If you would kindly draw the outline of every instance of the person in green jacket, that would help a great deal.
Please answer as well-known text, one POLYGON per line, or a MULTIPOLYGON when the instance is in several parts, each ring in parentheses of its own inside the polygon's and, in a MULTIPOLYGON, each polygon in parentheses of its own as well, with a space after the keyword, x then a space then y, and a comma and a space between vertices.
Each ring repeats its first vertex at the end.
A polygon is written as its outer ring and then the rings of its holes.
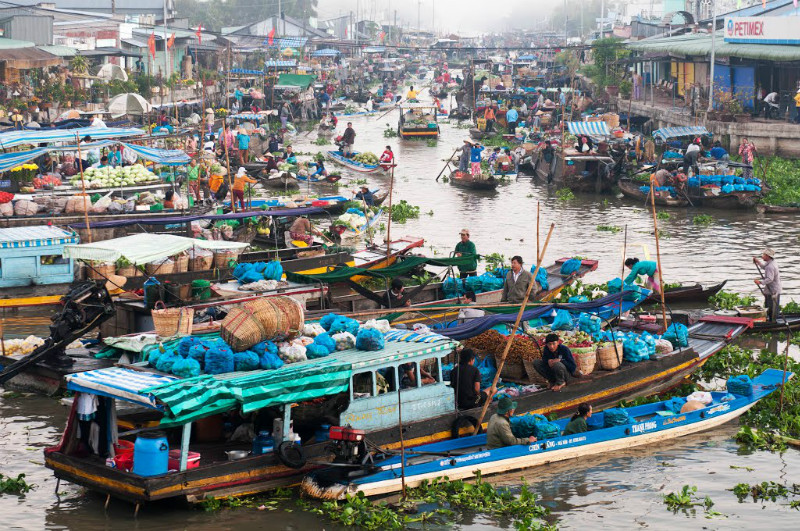
POLYGON ((511 429, 510 418, 514 413, 518 403, 512 401, 509 397, 503 396, 498 403, 497 412, 490 418, 487 429, 487 446, 489 450, 516 445, 523 445, 532 443, 537 440, 535 436, 531 436, 527 438, 518 438, 514 436, 511 429))
POLYGON ((624 279, 624 283, 633 284, 639 276, 647 276, 646 287, 660 294, 660 274, 657 268, 657 263, 654 261, 641 261, 637 258, 628 258, 625 262, 625 266, 629 268, 632 272, 624 279))
POLYGON ((584 403, 579 405, 577 413, 573 415, 563 431, 562 436, 571 435, 588 431, 587 419, 592 415, 592 406, 584 403))
POLYGON ((462 229, 460 233, 461 241, 456 244, 455 249, 455 256, 460 257, 466 255, 472 255, 474 258, 470 263, 462 268, 459 268, 460 278, 463 279, 468 277, 477 275, 477 263, 478 257, 475 244, 470 239, 470 233, 468 229, 462 229))

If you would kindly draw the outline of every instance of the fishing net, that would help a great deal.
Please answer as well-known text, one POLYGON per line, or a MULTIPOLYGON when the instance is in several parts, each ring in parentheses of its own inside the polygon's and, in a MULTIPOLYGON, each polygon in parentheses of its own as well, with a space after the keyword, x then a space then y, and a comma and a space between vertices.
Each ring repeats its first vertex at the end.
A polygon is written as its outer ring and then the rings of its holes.
POLYGON ((745 375, 731 376, 727 381, 726 386, 728 392, 737 395, 748 396, 752 396, 753 392, 753 383, 749 376, 745 375))

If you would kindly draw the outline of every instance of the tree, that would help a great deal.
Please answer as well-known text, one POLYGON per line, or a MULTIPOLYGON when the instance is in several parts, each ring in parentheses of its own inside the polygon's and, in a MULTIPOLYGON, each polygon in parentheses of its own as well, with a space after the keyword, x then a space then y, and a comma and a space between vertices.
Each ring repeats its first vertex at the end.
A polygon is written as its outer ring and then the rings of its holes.
MULTIPOLYGON (((264 20, 278 14, 277 1, 269 0, 260 4, 255 3, 251 0, 210 0, 206 2, 199 2, 195 0, 176 0, 176 9, 181 16, 188 18, 191 26, 201 24, 206 28, 217 31, 224 27, 237 26, 264 20)), ((282 0, 281 7, 284 16, 294 18, 307 24, 309 19, 317 16, 318 0, 282 0)))

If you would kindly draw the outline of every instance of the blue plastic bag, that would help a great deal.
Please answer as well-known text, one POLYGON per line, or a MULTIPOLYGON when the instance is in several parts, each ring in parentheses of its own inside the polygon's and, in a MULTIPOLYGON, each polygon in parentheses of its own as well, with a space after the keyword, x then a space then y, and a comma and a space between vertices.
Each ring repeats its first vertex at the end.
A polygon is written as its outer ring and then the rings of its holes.
POLYGON ((568 260, 563 263, 560 269, 560 273, 563 275, 570 275, 580 270, 581 264, 581 260, 573 258, 568 260))
POLYGON ((270 370, 277 369, 283 366, 284 364, 283 360, 281 360, 277 353, 267 350, 262 353, 259 357, 259 365, 260 369, 266 370, 270 370))
POLYGON ((325 357, 331 354, 330 350, 324 346, 316 343, 311 344, 306 346, 306 355, 308 359, 315 359, 325 357))
POLYGON ((562 310, 558 310, 554 320, 551 326, 552 330, 573 330, 573 324, 571 315, 568 310, 562 310))
POLYGON ((235 368, 234 363, 234 356, 232 350, 228 347, 224 347, 217 344, 205 353, 204 369, 206 374, 220 374, 233 372, 235 368))
POLYGON ((327 332, 318 335, 314 339, 314 344, 320 345, 326 348, 330 352, 336 351, 336 343, 327 332))
POLYGON ((342 316, 338 316, 331 324, 328 331, 331 335, 342 332, 348 332, 354 336, 358 333, 359 323, 354 319, 342 316))
POLYGON ((283 269, 281 263, 276 260, 270 262, 265 265, 263 272, 263 278, 267 280, 271 280, 280 281, 283 275, 283 269))
POLYGON ((630 423, 630 418, 626 410, 619 408, 609 408, 604 411, 604 427, 608 428, 609 427, 618 426, 630 423))
POLYGON ((173 364, 180 359, 183 359, 173 351, 167 351, 161 356, 160 356, 156 362, 155 367, 157 370, 166 373, 170 373, 172 369, 173 364))
POLYGON ((356 338, 356 350, 374 351, 381 350, 385 347, 385 342, 383 334, 379 331, 375 329, 367 329, 363 328, 358 330, 356 338))
POLYGON ((335 313, 329 313, 321 318, 319 322, 320 326, 322 326, 326 331, 330 331, 331 326, 336 319, 341 316, 335 313))
MULTIPOLYGON (((535 279, 540 285, 542 290, 548 290, 549 288, 548 274, 546 269, 544 267, 540 267, 535 279)), ((531 270, 531 274, 535 270, 535 266, 531 270)))

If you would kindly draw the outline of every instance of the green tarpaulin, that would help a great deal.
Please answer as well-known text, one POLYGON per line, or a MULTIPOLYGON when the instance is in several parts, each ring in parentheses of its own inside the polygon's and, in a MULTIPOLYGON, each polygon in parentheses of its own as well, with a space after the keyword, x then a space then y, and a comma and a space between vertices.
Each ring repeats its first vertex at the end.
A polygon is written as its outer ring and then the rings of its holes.
POLYGON ((245 413, 265 407, 310 400, 343 392, 348 390, 352 364, 335 359, 319 360, 312 364, 288 365, 276 370, 263 370, 244 373, 231 373, 216 376, 204 375, 150 388, 142 391, 151 394, 167 408, 161 425, 176 425, 186 423, 240 406, 245 413))
POLYGON ((283 87, 298 87, 305 90, 317 77, 313 75, 299 74, 280 74, 277 85, 283 87))
POLYGON ((287 280, 300 283, 326 283, 344 282, 352 277, 365 275, 380 278, 392 278, 406 274, 418 267, 425 265, 445 267, 463 267, 471 265, 475 258, 471 254, 458 257, 437 259, 431 258, 412 256, 405 257, 388 267, 377 269, 365 269, 354 267, 343 267, 324 273, 308 275, 286 272, 287 280))

